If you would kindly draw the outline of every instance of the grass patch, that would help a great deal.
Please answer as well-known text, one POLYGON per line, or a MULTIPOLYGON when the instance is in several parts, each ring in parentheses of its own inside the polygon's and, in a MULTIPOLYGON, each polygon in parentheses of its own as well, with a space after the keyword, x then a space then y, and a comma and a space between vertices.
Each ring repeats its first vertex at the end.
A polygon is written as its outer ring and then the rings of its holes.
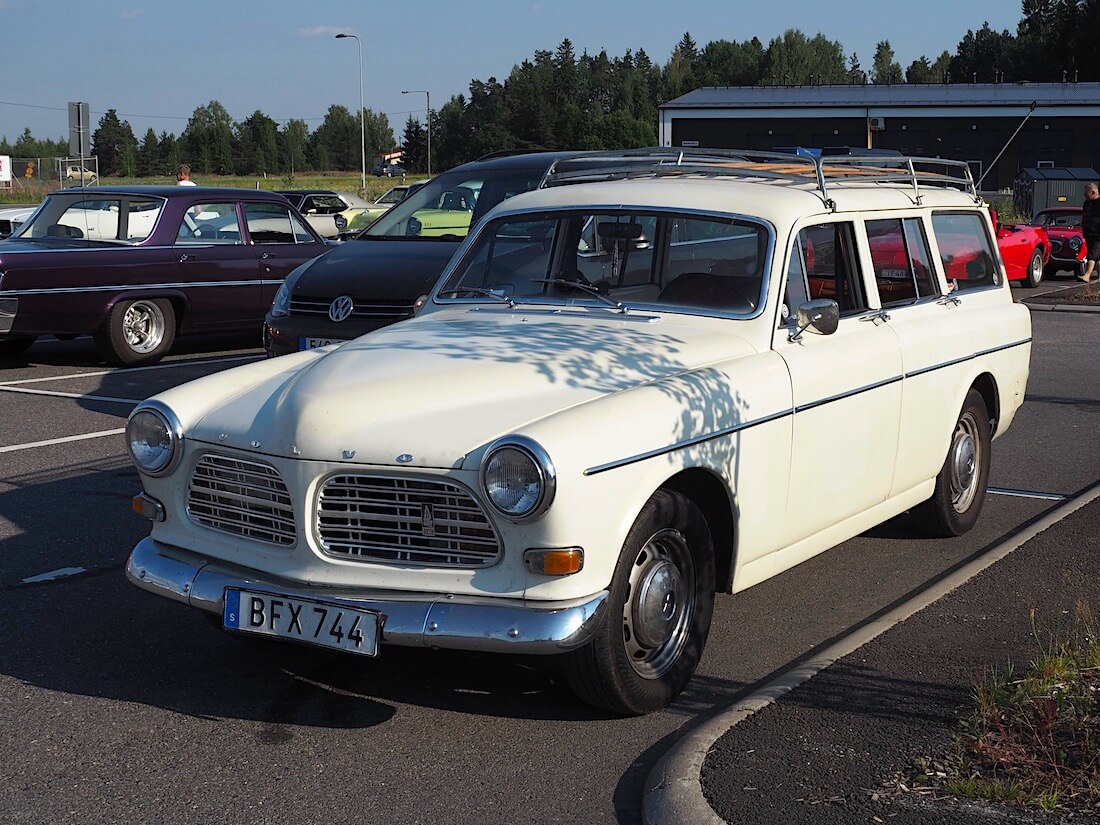
POLYGON ((1034 610, 1030 613, 1031 630, 1039 650, 1026 670, 1018 675, 1012 666, 991 669, 973 688, 973 713, 960 723, 955 752, 935 785, 953 796, 1069 813, 1100 813, 1100 644, 1096 621, 1088 605, 1081 603, 1050 627, 1041 627, 1034 610))

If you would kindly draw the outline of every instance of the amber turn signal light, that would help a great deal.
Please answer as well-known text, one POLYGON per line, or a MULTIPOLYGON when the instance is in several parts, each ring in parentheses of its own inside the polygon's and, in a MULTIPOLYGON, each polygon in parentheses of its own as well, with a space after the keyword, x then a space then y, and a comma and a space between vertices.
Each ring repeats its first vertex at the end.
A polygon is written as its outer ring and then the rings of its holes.
POLYGON ((583 567, 583 551, 579 548, 566 548, 564 549, 528 549, 525 554, 525 563, 531 572, 544 575, 560 576, 578 573, 583 567))
POLYGON ((161 522, 165 521, 165 512, 163 507, 159 502, 143 493, 133 496, 132 503, 132 510, 137 514, 152 521, 161 522))

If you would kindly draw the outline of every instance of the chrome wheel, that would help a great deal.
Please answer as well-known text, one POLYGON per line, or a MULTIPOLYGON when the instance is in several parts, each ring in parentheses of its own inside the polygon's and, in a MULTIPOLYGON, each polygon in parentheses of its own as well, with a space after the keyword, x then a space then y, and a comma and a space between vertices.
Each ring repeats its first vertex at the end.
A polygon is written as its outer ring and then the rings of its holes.
POLYGON ((146 354, 156 350, 163 341, 165 332, 165 318, 159 306, 155 303, 143 300, 133 302, 126 310, 122 320, 122 334, 127 347, 135 353, 146 354))
POLYGON ((968 410, 960 417, 953 436, 950 454, 950 488, 952 505, 956 513, 965 513, 973 503, 978 491, 979 470, 983 459, 979 428, 973 412, 968 410))
POLYGON ((1042 280, 1044 273, 1042 258, 1037 252, 1031 259, 1030 268, 1029 279, 1032 285, 1038 285, 1042 280))
POLYGON ((623 639, 628 659, 637 675, 647 679, 659 679, 676 663, 689 637, 695 610, 695 567, 691 551, 685 538, 677 529, 664 529, 653 535, 636 556, 629 575, 629 594, 622 607, 623 639))

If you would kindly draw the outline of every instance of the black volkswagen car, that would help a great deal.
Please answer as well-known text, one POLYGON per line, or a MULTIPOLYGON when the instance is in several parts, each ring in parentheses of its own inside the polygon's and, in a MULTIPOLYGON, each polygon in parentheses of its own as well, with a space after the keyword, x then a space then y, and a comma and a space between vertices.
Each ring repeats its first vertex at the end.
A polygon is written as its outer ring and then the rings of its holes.
POLYGON ((455 168, 427 182, 350 241, 301 266, 287 277, 265 319, 264 346, 270 357, 348 340, 414 315, 419 297, 428 293, 469 231, 488 210, 510 196, 541 187, 550 169, 584 165, 585 153, 550 152, 491 155, 455 168))

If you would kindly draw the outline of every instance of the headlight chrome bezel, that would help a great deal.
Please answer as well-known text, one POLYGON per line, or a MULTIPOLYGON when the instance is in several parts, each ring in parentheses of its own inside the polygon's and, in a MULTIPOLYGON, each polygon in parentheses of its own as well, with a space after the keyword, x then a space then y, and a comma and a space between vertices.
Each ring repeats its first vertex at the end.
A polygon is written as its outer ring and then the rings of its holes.
POLYGON ((487 449, 482 459, 479 475, 481 492, 495 513, 512 522, 519 524, 531 522, 541 517, 549 508, 553 502, 556 492, 556 470, 546 450, 534 440, 522 435, 509 435, 494 441, 487 449), (533 506, 522 513, 514 513, 500 507, 489 491, 487 476, 490 464, 495 454, 504 449, 509 449, 521 453, 532 463, 539 480, 539 493, 533 506))
POLYGON ((147 476, 157 478, 168 475, 174 471, 181 460, 183 435, 181 423, 173 411, 165 404, 156 400, 143 402, 128 417, 125 436, 128 454, 140 473, 147 476), (131 431, 132 423, 139 414, 151 414, 158 418, 164 427, 169 439, 169 457, 162 467, 155 469, 150 469, 144 466, 137 460, 132 447, 131 431))

